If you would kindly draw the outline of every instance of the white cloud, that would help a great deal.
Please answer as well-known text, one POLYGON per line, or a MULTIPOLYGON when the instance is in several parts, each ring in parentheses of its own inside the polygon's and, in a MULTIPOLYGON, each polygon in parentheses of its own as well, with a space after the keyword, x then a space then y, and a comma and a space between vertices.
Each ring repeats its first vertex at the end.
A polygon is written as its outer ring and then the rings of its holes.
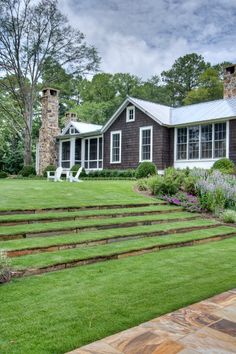
POLYGON ((140 0, 60 0, 61 10, 67 14, 71 23, 85 34, 88 42, 97 48, 102 58, 101 69, 107 72, 128 72, 146 78, 159 73, 163 70, 169 68, 178 57, 187 53, 196 52, 203 55, 207 61, 214 63, 225 61, 236 61, 235 21, 236 17, 236 3, 231 0, 189 0, 148 0, 144 2, 140 0))

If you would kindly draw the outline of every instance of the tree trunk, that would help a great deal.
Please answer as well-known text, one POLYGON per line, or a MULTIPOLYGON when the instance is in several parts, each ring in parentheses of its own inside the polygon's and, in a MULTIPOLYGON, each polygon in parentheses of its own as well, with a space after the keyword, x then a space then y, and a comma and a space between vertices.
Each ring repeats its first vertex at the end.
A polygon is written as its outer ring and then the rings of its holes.
POLYGON ((24 165, 31 165, 32 163, 32 130, 33 110, 33 103, 29 96, 28 96, 26 101, 24 117, 25 122, 24 139, 24 165))
POLYGON ((32 163, 32 142, 31 135, 26 127, 24 134, 24 165, 31 165, 32 163))

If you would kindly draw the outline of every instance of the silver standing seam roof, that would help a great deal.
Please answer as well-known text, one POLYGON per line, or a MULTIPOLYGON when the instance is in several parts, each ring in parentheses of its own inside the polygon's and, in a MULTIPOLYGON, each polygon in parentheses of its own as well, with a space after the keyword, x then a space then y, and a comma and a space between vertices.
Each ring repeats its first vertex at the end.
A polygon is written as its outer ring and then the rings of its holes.
POLYGON ((182 125, 204 122, 218 120, 227 119, 236 117, 236 97, 228 99, 223 99, 184 106, 182 107, 174 108, 144 100, 131 97, 128 97, 108 121, 104 126, 87 123, 70 121, 59 136, 63 136, 71 125, 75 127, 78 130, 79 134, 104 133, 119 115, 127 106, 130 103, 134 105, 160 124, 171 127, 182 125))

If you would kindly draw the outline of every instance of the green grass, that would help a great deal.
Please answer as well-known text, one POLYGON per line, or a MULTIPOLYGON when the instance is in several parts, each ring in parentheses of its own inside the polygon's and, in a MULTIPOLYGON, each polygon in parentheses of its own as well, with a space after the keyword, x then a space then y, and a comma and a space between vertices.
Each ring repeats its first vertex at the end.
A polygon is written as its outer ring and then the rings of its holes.
POLYGON ((154 246, 167 244, 173 242, 181 242, 196 239, 206 238, 210 236, 214 236, 224 234, 228 234, 236 231, 234 227, 222 226, 217 228, 191 232, 180 234, 174 234, 166 236, 160 236, 148 238, 148 237, 136 240, 132 240, 122 241, 105 245, 91 246, 75 249, 56 251, 58 252, 42 253, 34 255, 28 255, 11 259, 11 266, 15 269, 38 268, 55 264, 72 261, 76 259, 84 259, 99 256, 106 256, 111 254, 134 250, 154 246))
POLYGON ((85 181, 82 183, 71 183, 65 182, 57 183, 38 180, 0 180, 0 188, 1 192, 0 205, 0 210, 17 209, 32 209, 60 207, 65 207, 82 206, 104 204, 108 205, 115 204, 123 204, 142 203, 147 202, 151 203, 156 201, 156 199, 149 198, 138 194, 133 191, 134 181, 85 181))
POLYGON ((138 324, 160 315, 177 309, 227 290, 236 287, 236 259, 235 254, 236 238, 194 247, 181 248, 114 261, 37 276, 19 279, 1 287, 1 353, 21 354, 36 353, 50 354, 67 352, 80 346, 138 324))
MULTIPOLYGON (((178 209, 178 207, 170 205, 152 205, 144 207, 124 208, 109 209, 91 210, 87 210, 71 212, 52 212, 32 214, 27 214, 5 215, 0 215, 0 222, 4 221, 8 221, 33 220, 38 220, 48 218, 48 219, 68 217, 85 217, 93 215, 93 216, 106 215, 108 216, 122 213, 123 214, 135 212, 139 212, 139 213, 151 211, 169 211, 178 209)), ((178 210, 181 210, 180 206, 178 210)))
POLYGON ((21 249, 44 246, 57 245, 68 243, 80 242, 96 240, 107 238, 111 238, 121 236, 131 236, 139 233, 165 231, 170 231, 176 229, 195 226, 202 227, 209 225, 216 225, 216 220, 200 219, 194 220, 173 222, 143 226, 103 230, 89 231, 81 233, 77 233, 54 236, 31 238, 22 239, 5 241, 0 241, 0 249, 9 250, 17 249, 21 249))
POLYGON ((174 213, 160 214, 154 215, 134 216, 115 218, 93 219, 70 221, 64 221, 49 223, 45 223, 27 224, 12 226, 0 226, 0 235, 11 235, 25 233, 40 231, 57 230, 62 230, 70 228, 95 226, 104 225, 121 224, 127 222, 133 222, 152 221, 156 220, 159 221, 166 220, 190 218, 200 216, 199 214, 192 214, 188 212, 172 212, 174 213))

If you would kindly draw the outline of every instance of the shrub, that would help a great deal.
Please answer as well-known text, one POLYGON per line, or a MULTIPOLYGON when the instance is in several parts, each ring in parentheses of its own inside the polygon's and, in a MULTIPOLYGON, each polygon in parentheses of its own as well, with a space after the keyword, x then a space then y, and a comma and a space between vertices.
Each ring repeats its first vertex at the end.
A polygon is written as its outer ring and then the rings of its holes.
POLYGON ((223 173, 228 173, 230 174, 235 172, 235 167, 234 162, 227 158, 223 158, 218 160, 213 164, 212 170, 218 170, 222 172, 223 173))
POLYGON ((189 177, 185 177, 183 181, 183 185, 182 186, 184 191, 191 194, 195 195, 196 193, 196 178, 195 178, 192 176, 187 176, 189 177))
POLYGON ((226 223, 236 223, 236 211, 234 210, 225 210, 221 215, 221 219, 226 223))
POLYGON ((50 171, 55 171, 56 170, 56 166, 54 165, 49 165, 44 169, 43 176, 46 177, 47 177, 47 172, 50 171))
POLYGON ((4 251, 0 250, 0 283, 10 282, 11 276, 10 265, 9 260, 4 251))
POLYGON ((4 171, 0 171, 0 178, 7 178, 8 176, 8 174, 4 171))
POLYGON ((191 212, 200 212, 201 210, 201 206, 199 201, 197 197, 187 193, 181 192, 180 192, 172 196, 170 196, 166 195, 161 198, 172 204, 180 206, 181 206, 186 210, 190 211, 191 212))
POLYGON ((21 176, 25 177, 29 177, 30 175, 34 175, 34 176, 36 175, 36 171, 34 167, 34 166, 29 165, 25 165, 19 173, 21 176))
POLYGON ((139 178, 143 178, 155 175, 156 173, 157 175, 157 170, 155 164, 151 162, 147 161, 146 161, 144 162, 143 162, 138 166, 136 170, 135 177, 139 179, 139 178))
POLYGON ((150 177, 145 181, 147 181, 147 185, 149 190, 150 190, 151 194, 154 195, 158 194, 160 189, 160 186, 162 182, 163 177, 162 177, 158 175, 150 177))
POLYGON ((139 179, 136 183, 136 185, 139 191, 146 191, 148 190, 147 179, 139 179))

